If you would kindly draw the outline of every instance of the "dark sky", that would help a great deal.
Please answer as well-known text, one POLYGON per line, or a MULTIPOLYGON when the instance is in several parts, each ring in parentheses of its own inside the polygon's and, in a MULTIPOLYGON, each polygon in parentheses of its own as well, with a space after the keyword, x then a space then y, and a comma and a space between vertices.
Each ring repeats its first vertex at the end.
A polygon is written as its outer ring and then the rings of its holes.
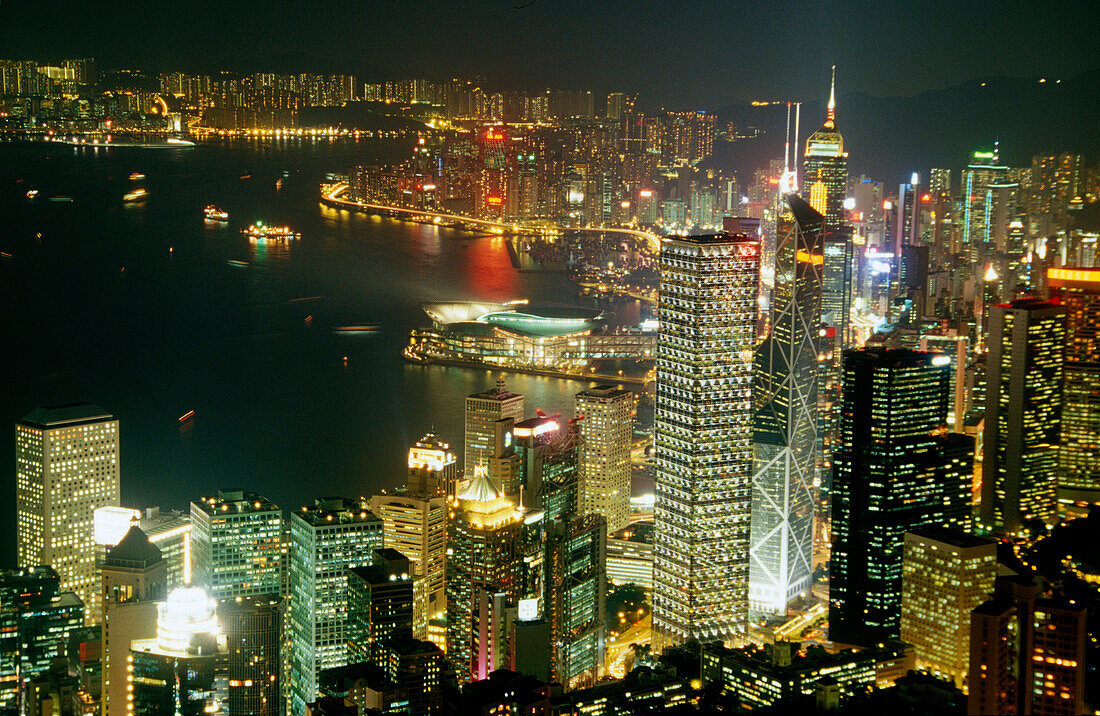
POLYGON ((267 0, 138 0, 134 2, 99 2, 0 0, 0 57, 52 60, 91 54, 107 67, 128 66, 158 71, 226 68, 244 71, 294 69, 350 72, 369 80, 406 76, 483 75, 491 85, 536 89, 548 86, 641 92, 644 105, 717 107, 731 100, 766 98, 820 99, 827 92, 828 65, 836 62, 841 93, 866 92, 875 95, 907 95, 990 75, 1067 77, 1100 66, 1094 42, 1100 25, 1091 3, 1002 1, 840 2, 823 0, 755 2, 656 2, 513 0, 431 1, 267 0))

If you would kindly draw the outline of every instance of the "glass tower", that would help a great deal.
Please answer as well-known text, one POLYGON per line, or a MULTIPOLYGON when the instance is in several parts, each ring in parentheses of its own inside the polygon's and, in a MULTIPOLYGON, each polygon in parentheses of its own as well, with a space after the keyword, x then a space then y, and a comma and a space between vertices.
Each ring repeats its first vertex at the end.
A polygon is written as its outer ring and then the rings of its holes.
POLYGON ((719 234, 676 237, 662 244, 655 434, 656 438, 655 529, 653 640, 656 652, 688 640, 740 642, 745 634, 748 613, 749 539, 752 468, 752 380, 760 253, 759 241, 744 235, 719 234))
POLYGON ((956 494, 944 456, 950 361, 941 354, 874 348, 845 351, 841 443, 834 462, 836 471, 832 496, 832 560, 830 578, 830 640, 846 644, 871 645, 899 637, 902 576, 902 552, 904 533, 920 527, 943 525, 952 496, 956 494))
POLYGON ((798 196, 790 194, 784 198, 789 209, 778 218, 776 262, 769 335, 756 351, 754 374, 753 445, 754 470, 752 495, 749 598, 751 611, 785 615, 788 603, 811 588, 813 567, 813 490, 818 454, 817 342, 820 325, 823 254, 821 228, 824 217, 798 196))
POLYGON ((253 491, 218 491, 217 497, 204 497, 191 503, 192 543, 192 583, 206 588, 214 599, 222 599, 243 596, 282 595, 283 543, 283 515, 278 506, 253 491))

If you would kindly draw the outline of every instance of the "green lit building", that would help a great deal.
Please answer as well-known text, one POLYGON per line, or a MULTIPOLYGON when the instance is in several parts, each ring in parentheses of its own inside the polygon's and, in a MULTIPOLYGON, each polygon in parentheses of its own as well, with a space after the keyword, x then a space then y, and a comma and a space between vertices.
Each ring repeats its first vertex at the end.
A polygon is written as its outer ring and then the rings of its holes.
POLYGON ((219 491, 216 496, 204 497, 191 503, 192 584, 204 586, 215 600, 243 596, 278 595, 282 593, 283 547, 283 517, 280 508, 265 498, 253 492, 241 490, 219 491))
POLYGON ((301 713, 305 705, 317 697, 317 674, 322 670, 345 665, 348 659, 346 624, 348 604, 348 569, 371 564, 373 551, 383 547, 383 521, 356 501, 340 498, 326 498, 292 513, 290 521, 289 616, 289 697, 291 713, 301 713))
POLYGON ((551 674, 567 690, 590 687, 598 681, 603 669, 606 633, 606 519, 597 513, 563 519, 548 527, 546 542, 547 591, 545 601, 547 618, 550 624, 551 674))

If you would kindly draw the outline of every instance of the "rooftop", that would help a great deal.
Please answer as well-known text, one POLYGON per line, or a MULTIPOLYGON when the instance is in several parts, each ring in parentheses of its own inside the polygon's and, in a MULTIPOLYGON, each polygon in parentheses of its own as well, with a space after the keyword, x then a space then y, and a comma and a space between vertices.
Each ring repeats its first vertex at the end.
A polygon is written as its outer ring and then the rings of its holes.
POLYGON ((62 426, 106 421, 115 419, 112 415, 97 405, 85 402, 36 408, 20 420, 21 424, 45 428, 53 428, 62 426))
POLYGON ((971 548, 981 546, 995 546, 997 542, 983 537, 944 527, 933 526, 910 530, 911 535, 932 540, 960 548, 971 548))
POLYGON ((313 507, 303 506, 300 511, 295 512, 294 515, 311 526, 318 527, 333 525, 360 524, 375 522, 381 523, 381 518, 378 517, 358 501, 345 498, 330 498, 316 499, 313 507))
POLYGON ((516 334, 546 337, 560 336, 591 330, 599 326, 605 317, 604 311, 596 309, 548 303, 531 304, 518 302, 503 304, 453 302, 424 304, 423 309, 436 324, 456 330, 471 332, 484 332, 497 329, 516 334))
POLYGON ((266 498, 252 491, 240 490, 219 490, 216 496, 205 496, 192 503, 208 514, 221 513, 246 513, 280 511, 279 507, 266 498))
POLYGON ((145 532, 133 525, 116 546, 109 551, 104 562, 105 565, 127 568, 147 568, 162 560, 162 553, 149 539, 145 532))

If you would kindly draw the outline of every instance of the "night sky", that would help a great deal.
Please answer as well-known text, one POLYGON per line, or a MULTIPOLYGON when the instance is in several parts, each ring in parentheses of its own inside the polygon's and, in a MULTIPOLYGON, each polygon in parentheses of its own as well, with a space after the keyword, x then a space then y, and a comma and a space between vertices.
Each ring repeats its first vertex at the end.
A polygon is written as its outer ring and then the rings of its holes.
POLYGON ((886 96, 907 95, 992 75, 1067 77, 1100 67, 1095 41, 1099 23, 1090 3, 978 2, 729 2, 555 2, 539 0, 425 2, 200 0, 103 2, 0 0, 0 58, 55 61, 74 56, 95 56, 106 69, 127 66, 155 71, 269 70, 355 73, 367 81, 416 76, 442 79, 451 76, 484 76, 489 86, 534 90, 549 87, 640 92, 644 106, 712 108, 752 98, 818 100, 827 92, 828 65, 837 63, 840 92, 886 96))

